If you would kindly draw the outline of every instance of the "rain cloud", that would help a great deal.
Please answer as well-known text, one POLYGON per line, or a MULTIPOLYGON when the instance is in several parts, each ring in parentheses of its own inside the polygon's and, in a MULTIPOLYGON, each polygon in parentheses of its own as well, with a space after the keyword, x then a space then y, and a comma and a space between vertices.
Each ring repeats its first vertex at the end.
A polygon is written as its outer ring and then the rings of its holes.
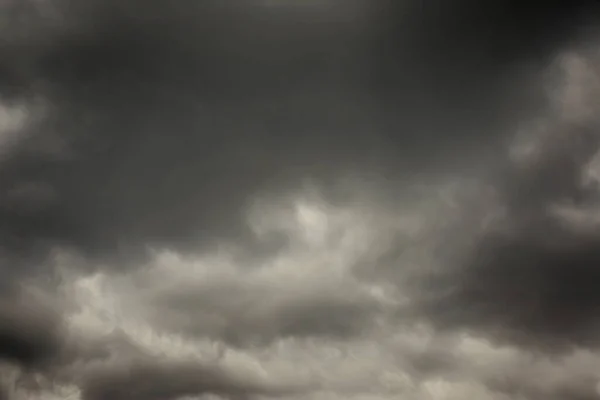
POLYGON ((484 6, 474 1, 261 0, 187 3, 156 0, 6 0, 0 8, 0 399, 155 400, 338 400, 394 399, 587 400, 600 398, 600 290, 600 157, 600 58, 596 2, 554 1, 540 7, 528 1, 505 1, 484 6))

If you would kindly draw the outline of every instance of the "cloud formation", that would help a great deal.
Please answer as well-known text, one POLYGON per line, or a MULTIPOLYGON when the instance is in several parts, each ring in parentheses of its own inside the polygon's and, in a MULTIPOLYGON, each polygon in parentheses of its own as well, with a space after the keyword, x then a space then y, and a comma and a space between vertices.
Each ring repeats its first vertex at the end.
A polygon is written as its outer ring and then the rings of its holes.
POLYGON ((600 398, 598 299, 599 225, 599 138, 600 60, 594 28, 595 8, 584 2, 553 2, 542 9, 525 2, 508 1, 484 8, 472 1, 433 2, 249 1, 242 6, 213 1, 183 6, 160 1, 79 1, 45 0, 2 3, 0 61, 0 400, 35 399, 231 400, 443 399, 538 400, 600 398))

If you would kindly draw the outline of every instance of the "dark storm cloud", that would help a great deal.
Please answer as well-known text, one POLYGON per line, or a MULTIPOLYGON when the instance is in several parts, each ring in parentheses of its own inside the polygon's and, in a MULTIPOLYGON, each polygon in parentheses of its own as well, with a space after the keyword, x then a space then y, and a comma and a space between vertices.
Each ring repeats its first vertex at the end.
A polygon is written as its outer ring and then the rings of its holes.
MULTIPOLYGON (((593 27, 598 15, 596 1, 554 1, 543 3, 507 0, 486 3, 469 0, 456 1, 396 2, 382 20, 379 35, 370 48, 374 56, 372 60, 371 89, 375 92, 388 129, 410 136, 413 143, 418 143, 421 157, 441 157, 448 153, 497 148, 505 131, 513 129, 515 123, 544 105, 543 95, 539 90, 536 76, 545 65, 565 47, 577 41, 586 27, 593 27), (413 110, 400 118, 389 118, 404 110, 413 110)), ((494 157, 494 150, 486 157, 494 157)))
POLYGON ((134 254, 148 244, 188 249, 219 237, 245 235, 239 212, 247 198, 258 190, 286 187, 308 175, 324 179, 345 171, 370 170, 393 176, 430 165, 470 158, 448 150, 447 143, 480 147, 494 142, 503 125, 496 114, 504 100, 498 88, 506 78, 516 78, 509 66, 518 64, 526 54, 558 44, 548 31, 580 10, 571 3, 559 12, 510 2, 486 12, 478 4, 466 2, 396 6, 383 1, 372 5, 358 0, 344 6, 335 1, 327 7, 267 6, 252 2, 242 7, 213 2, 185 6, 169 2, 55 2, 44 3, 44 9, 32 7, 15 9, 31 27, 30 35, 17 34, 24 28, 6 23, 9 40, 0 50, 5 53, 2 78, 9 97, 43 98, 49 105, 42 121, 27 128, 30 132, 3 163, 0 173, 0 190, 7 198, 25 184, 51 188, 57 201, 33 211, 25 205, 42 201, 31 191, 18 213, 13 206, 0 208, 5 248, 23 257, 58 244, 102 256, 134 254))
MULTIPOLYGON (((297 392, 303 388, 263 382, 254 377, 235 374, 217 365, 203 364, 198 360, 176 361, 148 355, 146 351, 136 346, 127 335, 118 332, 102 337, 68 336, 61 316, 44 306, 27 299, 4 299, 0 305, 0 361, 14 365, 20 369, 20 378, 13 384, 22 389, 27 388, 29 378, 31 389, 35 392, 51 389, 53 384, 76 385, 81 388, 83 400, 122 399, 134 399, 147 400, 156 398, 173 399, 186 395, 217 394, 234 399, 252 395, 274 396, 297 392), (44 386, 37 377, 32 381, 33 376, 41 376, 50 383, 44 386)), ((9 398, 9 390, 0 391, 0 398, 9 398)))
MULTIPOLYGON (((11 3, 10 17, 0 20, 0 126, 0 252, 3 287, 14 289, 32 269, 47 272, 51 250, 68 249, 85 256, 72 269, 101 265, 132 266, 131 259, 150 248, 197 253, 224 238, 258 246, 244 219, 248 199, 259 192, 275 196, 311 177, 326 187, 347 174, 377 175, 390 196, 405 190, 401 179, 418 180, 422 171, 449 174, 460 169, 502 170, 492 179, 508 218, 451 253, 438 277, 408 290, 412 315, 430 320, 443 336, 451 329, 551 350, 568 345, 597 345, 599 231, 595 223, 578 223, 572 213, 592 219, 596 188, 581 185, 581 174, 598 149, 597 123, 550 122, 550 133, 538 147, 540 157, 524 168, 508 165, 501 147, 512 138, 512 129, 528 112, 546 107, 539 74, 556 54, 585 34, 579 28, 593 24, 597 5, 581 1, 555 1, 538 6, 529 1, 479 2, 474 1, 332 2, 326 7, 207 1, 196 4, 168 1, 56 1, 11 3)), ((281 269, 323 268, 302 282, 277 270, 255 275, 262 285, 251 286, 248 259, 232 267, 234 279, 211 287, 207 279, 184 286, 172 276, 148 277, 147 288, 123 284, 129 278, 107 272, 118 306, 144 305, 132 313, 149 323, 151 331, 238 344, 241 352, 279 344, 278 339, 350 342, 391 327, 381 293, 367 295, 358 275, 328 287, 326 272, 337 262, 356 262, 342 250, 307 247, 310 258, 293 246, 295 238, 283 231, 280 250, 291 259, 304 254, 281 269)), ((148 356, 129 334, 101 337, 67 332, 69 309, 47 310, 33 300, 0 298, 0 359, 30 374, 38 373, 60 384, 79 386, 84 400, 168 398, 213 393, 240 399, 255 395, 283 395, 289 391, 254 379, 242 379, 213 365, 148 356)), ((550 374, 542 368, 538 376, 500 380, 504 370, 483 376, 451 351, 458 341, 443 349, 402 350, 407 369, 418 379, 471 376, 492 391, 535 398, 592 398, 594 380, 583 373, 549 387, 530 383, 550 374)), ((476 210, 471 208, 452 236, 469 230, 476 210)), ((366 264, 364 275, 372 274, 370 253, 357 263, 366 264)), ((405 272, 399 267, 385 272, 394 277, 405 272)), ((337 372, 352 381, 353 371, 337 372)))
POLYGON ((121 365, 112 365, 104 370, 98 372, 87 382, 83 384, 83 400, 123 399, 140 400, 165 399, 175 399, 185 396, 204 394, 217 394, 224 397, 234 399, 257 395, 268 396, 280 396, 284 394, 294 392, 249 382, 233 378, 215 368, 207 368, 197 363, 160 361, 144 361, 134 362, 121 365))
MULTIPOLYGON (((444 256, 460 254, 457 260, 447 257, 443 262, 447 266, 437 287, 433 279, 421 295, 426 297, 429 289, 433 287, 426 309, 438 325, 462 329, 477 328, 482 335, 535 347, 562 349, 578 345, 597 345, 598 325, 596 314, 600 303, 597 297, 598 231, 595 221, 598 187, 585 180, 586 169, 598 151, 599 125, 594 117, 576 121, 567 118, 552 116, 537 139, 535 153, 521 166, 505 159, 500 179, 494 178, 494 184, 507 213, 506 221, 487 230, 478 237, 466 253, 451 248, 444 256)), ((439 21, 454 21, 448 24, 440 22, 435 31, 445 31, 449 35, 438 38, 448 43, 447 52, 463 51, 472 56, 442 63, 445 52, 430 51, 428 64, 470 69, 468 65, 480 65, 485 73, 473 76, 471 82, 505 72, 514 62, 541 62, 557 55, 566 45, 578 46, 577 40, 597 19, 596 7, 578 1, 569 5, 558 2, 536 8, 527 3, 503 2, 485 11, 474 5, 465 13, 439 13, 439 21)), ((464 232, 470 229, 468 222, 473 219, 473 210, 469 209, 458 224, 464 232)), ((423 48, 442 49, 432 44, 438 36, 422 36, 423 48)), ((596 93, 583 100, 594 110, 596 93)), ((446 238, 449 243, 456 243, 453 238, 446 238)), ((582 84, 593 87, 593 81, 582 84)))
POLYGON ((12 301, 8 302, 4 300, 0 306, 0 358, 15 362, 25 367, 35 367, 54 358, 60 350, 61 341, 58 322, 58 317, 39 305, 33 304, 22 304, 12 301))
MULTIPOLYGON (((232 233, 240 230, 239 213, 248 195, 262 188, 282 185, 286 178, 314 173, 322 167, 356 162, 353 157, 364 158, 355 139, 340 147, 342 137, 353 137, 370 125, 368 105, 360 95, 360 14, 355 24, 331 12, 323 17, 317 12, 284 12, 254 5, 240 7, 218 6, 213 3, 186 7, 164 2, 84 2, 71 9, 60 8, 65 23, 45 37, 19 38, 17 50, 32 45, 34 50, 9 58, 5 80, 15 82, 14 74, 21 74, 22 96, 39 95, 49 103, 48 115, 4 162, 0 178, 3 192, 11 193, 28 182, 52 187, 60 201, 41 212, 14 212, 14 207, 1 209, 4 222, 3 236, 17 237, 11 248, 31 253, 31 243, 45 241, 78 247, 84 251, 106 255, 121 250, 125 253, 148 244, 179 246, 232 233)), ((367 149, 373 140, 363 136, 367 149)), ((7 44, 5 52, 17 51, 7 44)))
POLYGON ((448 260, 447 271, 441 273, 440 287, 433 284, 433 299, 429 305, 434 321, 457 328, 474 327, 502 341, 510 341, 544 349, 564 350, 580 345, 597 347, 599 323, 596 316, 600 305, 598 290, 600 256, 597 217, 598 188, 596 183, 586 181, 585 174, 598 150, 599 127, 593 122, 566 124, 559 121, 552 125, 548 134, 541 134, 526 161, 512 164, 508 171, 497 186, 507 217, 478 234, 466 253, 462 253, 457 261, 448 260))
POLYGON ((365 331, 375 316, 381 313, 381 306, 363 294, 354 293, 353 288, 340 285, 329 288, 318 288, 319 282, 313 282, 314 290, 299 289, 295 294, 290 287, 289 294, 273 289, 264 284, 253 284, 249 277, 244 282, 221 283, 172 288, 147 300, 152 305, 150 319, 165 330, 193 337, 210 337, 236 346, 265 345, 282 338, 322 337, 327 338, 351 338, 365 331), (236 294, 234 299, 229 295, 233 290, 236 294))

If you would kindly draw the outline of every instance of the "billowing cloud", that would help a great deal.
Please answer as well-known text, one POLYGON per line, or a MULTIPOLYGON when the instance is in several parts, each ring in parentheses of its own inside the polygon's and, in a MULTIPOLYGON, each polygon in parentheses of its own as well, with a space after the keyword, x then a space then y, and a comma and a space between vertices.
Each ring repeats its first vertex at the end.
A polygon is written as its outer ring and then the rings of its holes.
POLYGON ((81 1, 6 1, 0 7, 0 284, 0 399, 338 400, 394 399, 587 400, 600 398, 598 299, 599 228, 600 60, 593 24, 596 10, 584 2, 555 2, 544 7, 510 1, 484 6, 470 2, 271 1, 253 0, 238 5, 214 1, 183 5, 159 0, 81 1))
POLYGON ((448 286, 446 294, 429 303, 441 319, 449 324, 483 326, 500 336, 506 336, 516 341, 555 349, 580 345, 595 345, 597 332, 595 310, 599 302, 595 299, 597 230, 596 214, 597 184, 593 177, 594 159, 598 150, 598 126, 594 115, 584 110, 575 120, 573 106, 579 103, 585 108, 595 101, 597 93, 582 95, 593 87, 593 82, 579 80, 582 67, 589 68, 585 59, 575 58, 565 70, 564 98, 568 98, 554 114, 543 121, 543 128, 528 144, 518 143, 521 149, 515 149, 516 158, 507 179, 508 186, 500 186, 500 197, 505 199, 502 221, 492 225, 478 235, 470 249, 462 255, 457 267, 440 280, 440 284, 448 286), (580 93, 576 100, 573 93, 580 93))

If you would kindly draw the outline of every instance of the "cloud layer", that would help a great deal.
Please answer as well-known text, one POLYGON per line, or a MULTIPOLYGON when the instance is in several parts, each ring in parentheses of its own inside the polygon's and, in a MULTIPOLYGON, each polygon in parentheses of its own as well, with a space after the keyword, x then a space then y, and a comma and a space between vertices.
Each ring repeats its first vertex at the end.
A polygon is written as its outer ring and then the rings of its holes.
POLYGON ((438 2, 336 1, 248 1, 244 6, 212 1, 183 6, 160 1, 80 1, 6 1, 0 10, 0 167, 0 400, 65 399, 385 400, 389 399, 592 400, 600 397, 598 299, 600 214, 598 177, 600 58, 593 22, 596 10, 584 2, 555 2, 542 9, 527 3, 508 1, 487 9, 469 1, 438 2))

